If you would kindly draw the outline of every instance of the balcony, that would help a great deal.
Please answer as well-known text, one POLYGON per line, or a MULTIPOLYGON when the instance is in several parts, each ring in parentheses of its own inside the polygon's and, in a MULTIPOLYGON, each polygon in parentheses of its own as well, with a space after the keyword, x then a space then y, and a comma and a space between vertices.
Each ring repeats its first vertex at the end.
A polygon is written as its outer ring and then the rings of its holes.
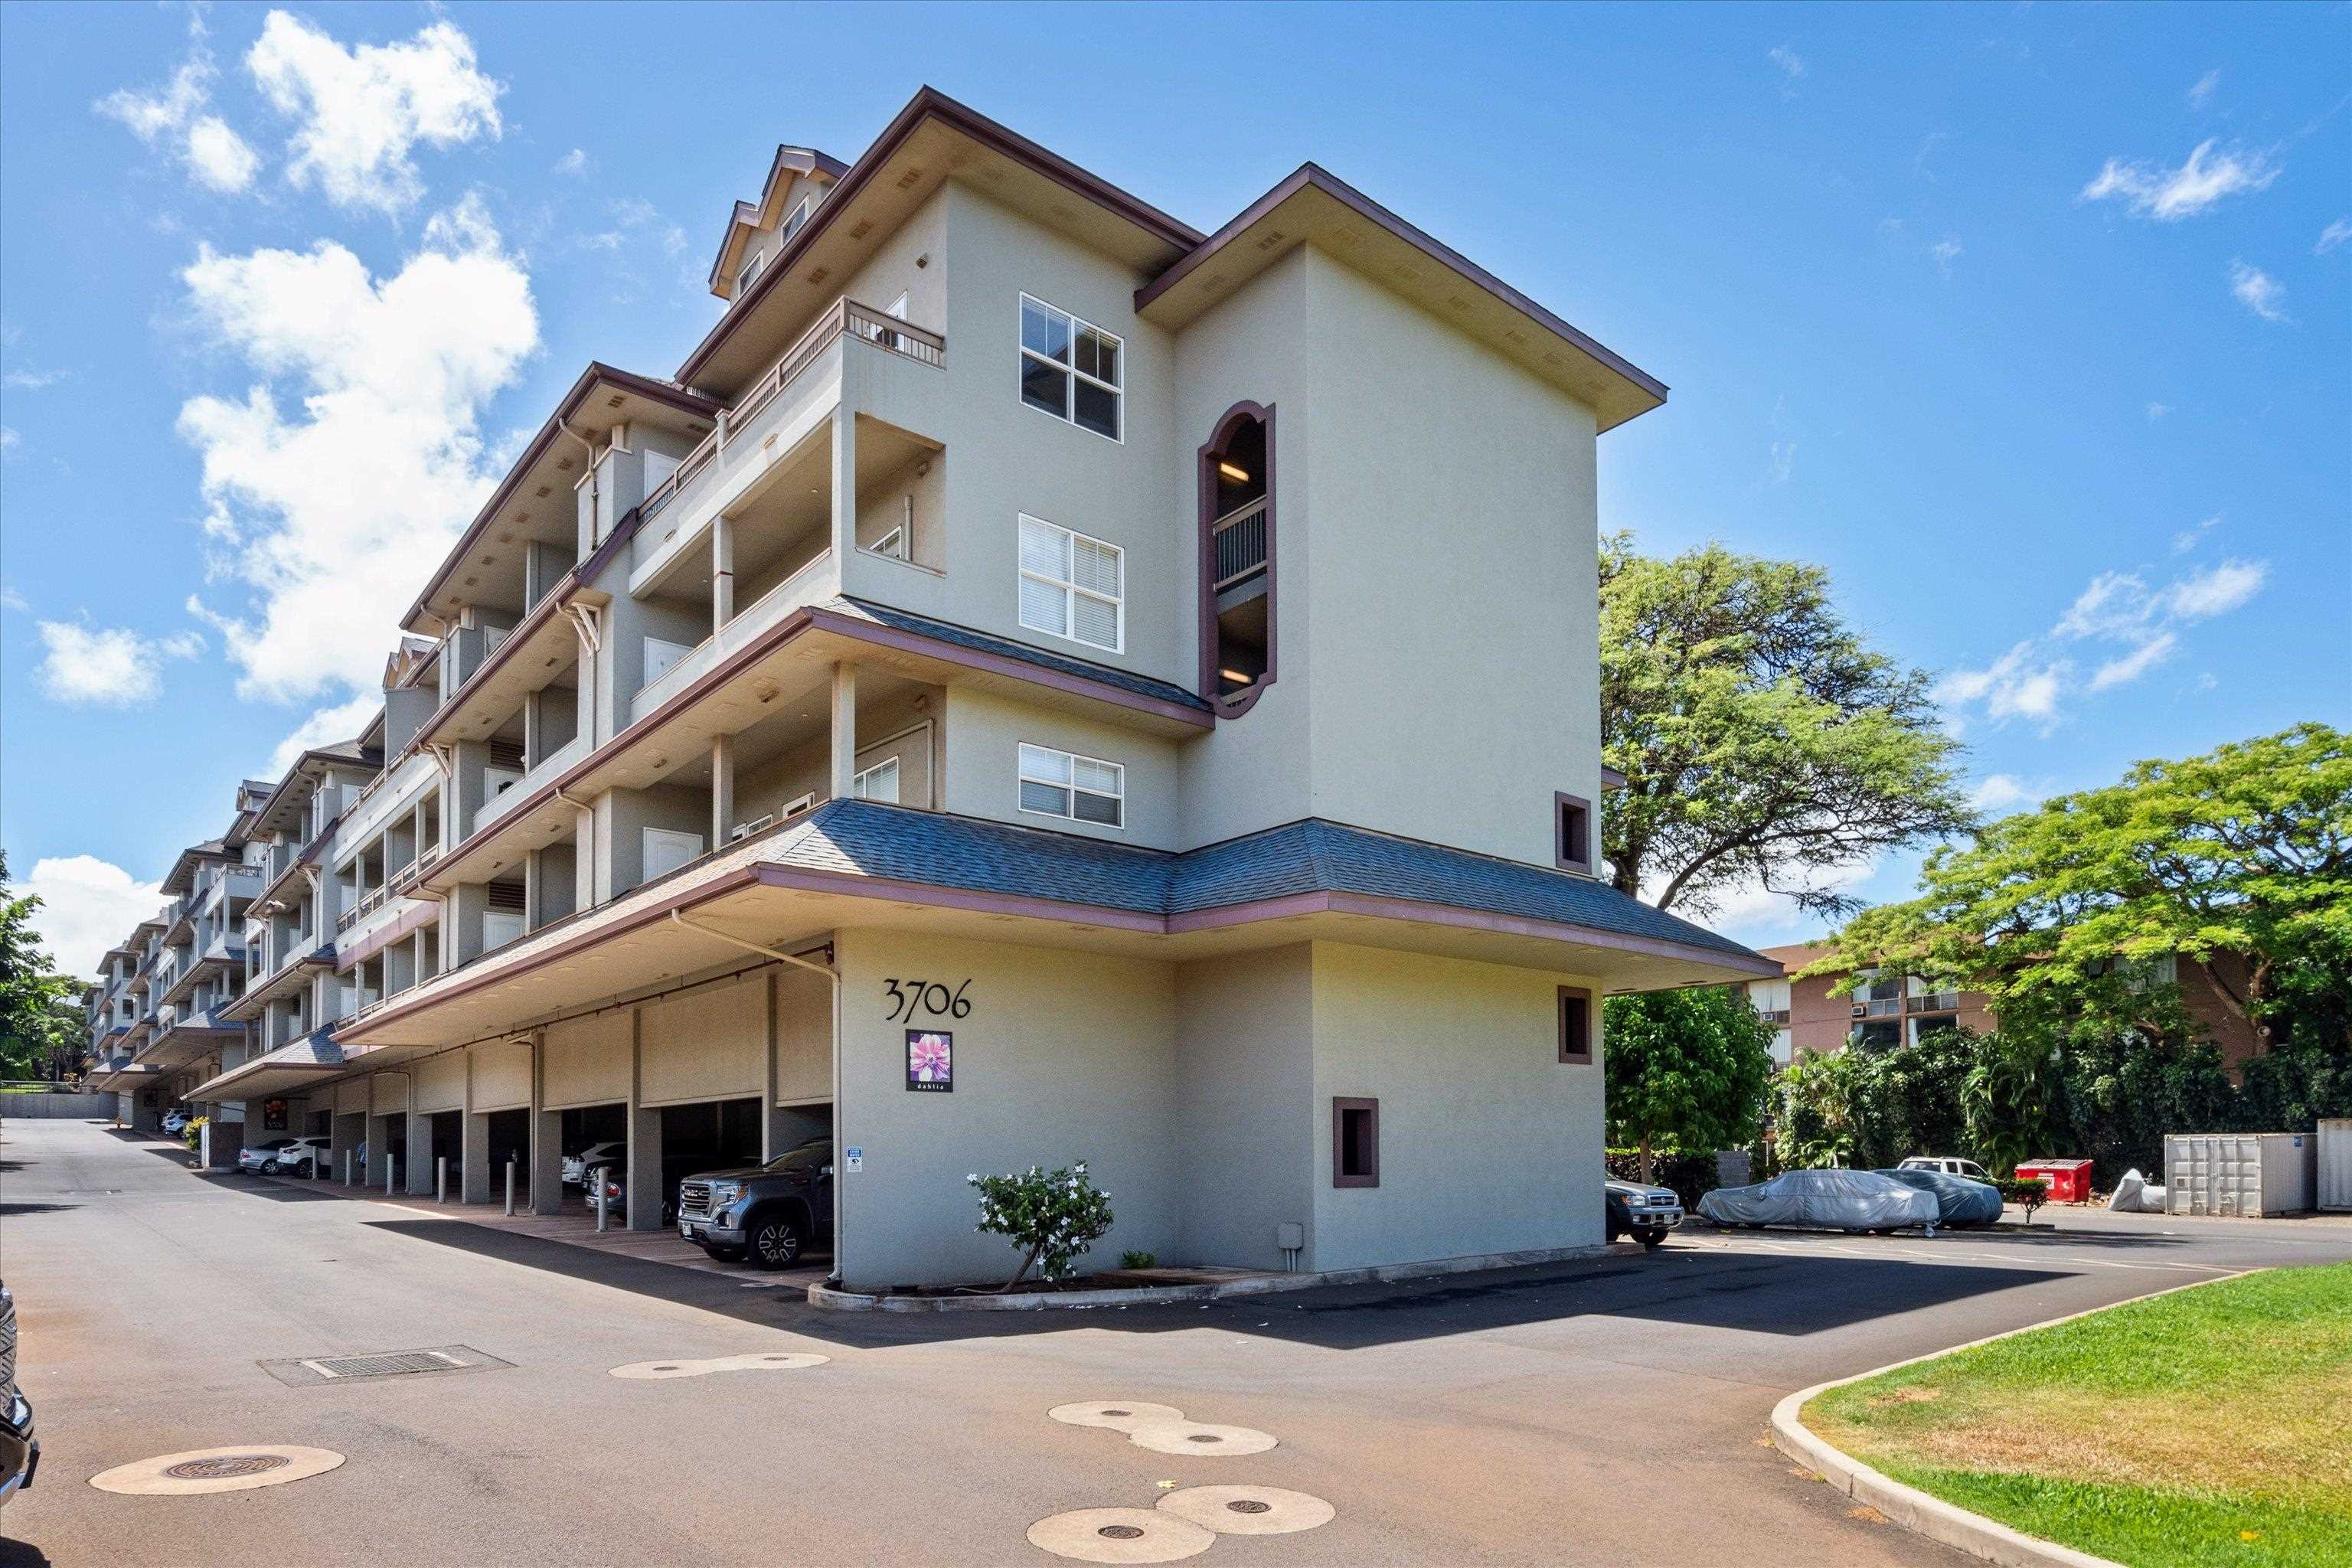
POLYGON ((648 494, 638 510, 646 527, 682 499, 691 496, 730 447, 761 433, 757 422, 831 346, 847 338, 938 368, 944 368, 945 338, 845 298, 835 300, 732 407, 720 414, 716 429, 682 461, 677 470, 648 494))
MULTIPOLYGON (((584 732, 576 735, 551 752, 531 764, 521 778, 489 798, 478 808, 467 836, 481 832, 548 782, 554 779, 583 759, 591 749, 591 737, 584 732)), ((412 884, 429 866, 429 861, 409 879, 412 884)))
POLYGON ((1907 998, 1907 1010, 1913 1014, 1957 1011, 1960 1004, 1960 994, 1957 989, 1915 993, 1907 998))
POLYGON ((1234 509, 1213 523, 1213 589, 1221 596, 1263 573, 1267 558, 1268 499, 1261 496, 1234 509))
POLYGON ((748 644, 792 611, 820 597, 819 588, 830 593, 833 555, 828 549, 803 564, 730 620, 719 633, 704 640, 634 695, 630 714, 631 722, 643 719, 725 658, 748 644))

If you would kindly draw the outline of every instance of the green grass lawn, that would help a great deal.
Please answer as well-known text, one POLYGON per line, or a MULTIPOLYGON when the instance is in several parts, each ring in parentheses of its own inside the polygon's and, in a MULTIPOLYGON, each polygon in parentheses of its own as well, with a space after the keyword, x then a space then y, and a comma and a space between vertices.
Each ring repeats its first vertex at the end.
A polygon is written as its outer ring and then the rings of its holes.
POLYGON ((2352 1564, 2352 1264, 2273 1270, 2155 1298, 1889 1373, 1816 1397, 1801 1413, 1807 1426, 1839 1447, 1895 1479, 2026 1532, 2139 1568, 2352 1564))

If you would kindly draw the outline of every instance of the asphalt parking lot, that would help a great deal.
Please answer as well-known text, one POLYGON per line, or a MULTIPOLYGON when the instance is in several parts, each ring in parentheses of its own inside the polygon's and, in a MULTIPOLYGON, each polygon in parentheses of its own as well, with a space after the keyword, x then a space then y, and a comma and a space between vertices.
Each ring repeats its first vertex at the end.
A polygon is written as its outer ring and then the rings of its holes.
POLYGON ((402 1206, 189 1170, 175 1147, 79 1122, 10 1121, 0 1131, 0 1267, 21 1303, 24 1385, 37 1409, 45 1456, 37 1485, 0 1513, 0 1563, 744 1563, 779 1561, 1048 1565, 1063 1561, 1028 1540, 1035 1521, 1076 1510, 1144 1509, 1203 1484, 1281 1489, 1328 1504, 1329 1520, 1289 1534, 1213 1536, 1208 1564, 1862 1564, 1961 1563, 1959 1556, 1863 1517, 1761 1441, 1768 1411, 1786 1391, 2010 1328, 2242 1268, 2352 1258, 2352 1225, 2337 1219, 2242 1223, 2045 1212, 2034 1230, 1884 1238, 1690 1231, 1650 1257, 1628 1242, 1592 1261, 1185 1306, 922 1318, 822 1312, 754 1275, 692 1269, 402 1206), (275 1444, 332 1451, 341 1466, 289 1484, 216 1495, 118 1495, 89 1485, 100 1472, 167 1453, 275 1444), (1168 1452, 1047 1412, 1079 1402, 1161 1405, 1194 1422, 1271 1435, 1274 1447, 1168 1452), (460 1364, 429 1374, 336 1380, 298 1370, 320 1358, 431 1348, 460 1364))

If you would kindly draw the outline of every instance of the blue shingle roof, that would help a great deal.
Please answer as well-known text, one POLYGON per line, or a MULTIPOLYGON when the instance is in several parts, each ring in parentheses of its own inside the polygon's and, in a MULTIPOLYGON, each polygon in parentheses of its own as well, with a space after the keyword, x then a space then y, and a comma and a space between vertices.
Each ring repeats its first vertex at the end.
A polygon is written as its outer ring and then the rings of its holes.
POLYGON ((1580 927, 1766 962, 1737 942, 1641 902, 1591 879, 1312 818, 1180 854, 1110 843, 1070 834, 851 800, 835 800, 776 838, 761 858, 789 867, 1169 916, 1314 892, 1339 892, 1421 902, 1580 927))
POLYGON ((1148 698, 1179 705, 1204 713, 1212 711, 1210 704, 1199 695, 1175 684, 1070 658, 862 599, 839 596, 820 606, 825 610, 944 641, 976 651, 1018 660, 1057 672, 1097 681, 1148 698))

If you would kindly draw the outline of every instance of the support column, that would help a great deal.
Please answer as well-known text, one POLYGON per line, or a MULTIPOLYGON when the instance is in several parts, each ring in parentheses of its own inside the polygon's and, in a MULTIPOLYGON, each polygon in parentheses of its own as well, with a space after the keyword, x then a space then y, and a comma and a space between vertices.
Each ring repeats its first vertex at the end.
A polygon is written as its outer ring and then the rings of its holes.
POLYGON ((660 1109, 644 1106, 641 1098, 643 1074, 641 1022, 633 1013, 627 1159, 625 1225, 631 1230, 662 1230, 663 1178, 662 1122, 660 1109))
POLYGON ((532 1078, 529 1184, 531 1213, 545 1215, 561 1212, 564 1194, 562 1183, 562 1112, 545 1110, 546 1036, 544 1031, 535 1031, 532 1041, 532 1078))
POLYGON ((462 1204, 486 1204, 494 1189, 489 1168, 489 1118, 473 1107, 473 1051, 466 1051, 466 1116, 457 1124, 457 1145, 464 1176, 456 1193, 462 1204))
POLYGON ((367 1159, 362 1184, 373 1191, 384 1190, 391 1154, 391 1131, 396 1116, 404 1116, 404 1111, 382 1115, 371 1114, 368 1119, 366 1139, 367 1159))
POLYGON ((712 575, 713 634, 717 634, 733 618, 735 612, 734 584, 734 536, 731 520, 723 512, 714 517, 712 524, 713 571, 712 575))
POLYGON ((847 396, 836 410, 832 424, 832 484, 831 488, 832 539, 836 561, 845 561, 855 546, 857 514, 856 491, 856 417, 849 408, 847 396))
POLYGON ((719 848, 726 845, 736 819, 735 802, 735 751, 733 735, 721 734, 713 738, 711 751, 711 847, 719 848))
POLYGON ((832 666, 831 742, 830 797, 845 800, 851 795, 856 770, 856 711, 857 678, 856 666, 845 662, 832 666))
POLYGON ((434 1194, 435 1167, 431 1116, 411 1110, 407 1121, 407 1132, 404 1155, 403 1186, 411 1196, 428 1197, 434 1194))

